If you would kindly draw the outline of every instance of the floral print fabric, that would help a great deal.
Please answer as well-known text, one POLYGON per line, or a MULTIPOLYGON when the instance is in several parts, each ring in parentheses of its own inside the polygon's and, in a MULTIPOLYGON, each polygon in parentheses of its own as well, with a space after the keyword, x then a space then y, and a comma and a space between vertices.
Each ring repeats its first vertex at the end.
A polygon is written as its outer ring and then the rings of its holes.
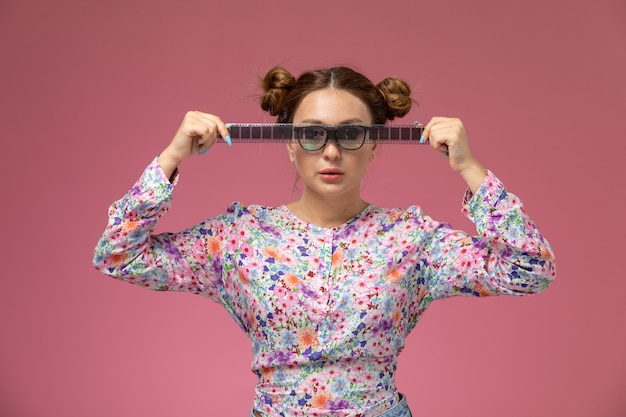
POLYGON ((197 293, 222 304, 250 339, 254 350, 252 368, 258 377, 254 408, 271 416, 376 416, 399 401, 394 381, 397 359, 407 336, 433 300, 454 296, 524 295, 543 291, 555 277, 553 250, 524 211, 520 199, 505 190, 501 182, 490 172, 475 195, 466 193, 462 210, 475 224, 479 235, 473 237, 424 215, 417 205, 405 209, 383 208, 372 205, 340 227, 324 228, 297 219, 286 207, 245 206, 234 202, 225 213, 179 233, 152 234, 159 218, 169 209, 177 176, 171 184, 155 159, 128 193, 110 207, 108 224, 95 250, 94 265, 104 273, 150 289, 197 293))

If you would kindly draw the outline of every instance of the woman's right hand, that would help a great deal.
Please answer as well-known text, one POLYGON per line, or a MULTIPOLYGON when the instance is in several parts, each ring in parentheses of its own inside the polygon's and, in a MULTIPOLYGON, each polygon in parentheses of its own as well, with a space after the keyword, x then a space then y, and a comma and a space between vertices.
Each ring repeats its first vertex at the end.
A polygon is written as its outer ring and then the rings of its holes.
POLYGON ((217 116, 211 114, 194 111, 190 111, 185 116, 182 123, 171 142, 160 154, 158 158, 159 163, 167 176, 170 177, 177 167, 184 159, 197 154, 205 152, 217 141, 219 134, 228 141, 229 137, 229 132, 223 121, 217 116))

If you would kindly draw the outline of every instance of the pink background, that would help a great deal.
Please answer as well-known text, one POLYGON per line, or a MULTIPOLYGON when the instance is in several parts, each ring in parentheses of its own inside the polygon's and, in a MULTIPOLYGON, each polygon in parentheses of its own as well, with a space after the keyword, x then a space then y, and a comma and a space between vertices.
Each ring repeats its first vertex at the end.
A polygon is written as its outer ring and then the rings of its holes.
MULTIPOLYGON (((168 143, 187 109, 219 113, 226 121, 271 122, 256 104, 256 76, 281 63, 296 73, 319 66, 349 63, 376 81, 394 74, 413 83, 420 106, 401 122, 424 121, 435 115, 462 117, 476 155, 525 201, 526 207, 555 248, 558 261, 558 281, 542 295, 528 298, 454 299, 434 303, 410 338, 401 357, 397 381, 416 416, 516 416, 620 417, 626 415, 626 282, 624 278, 624 127, 626 99, 626 9, 624 0, 428 1, 169 1, 1 0, 0 5, 0 123, 2 182, 2 289, 0 293, 0 417, 247 416, 256 380, 250 371, 249 342, 220 307, 200 297, 146 291, 100 275, 91 266, 92 250, 106 223, 106 207, 126 191, 153 157, 168 143)), ((233 200, 277 205, 298 197, 292 191, 294 172, 282 145, 217 146, 206 155, 185 162, 173 209, 159 228, 176 231, 222 211, 233 200)), ((424 147, 386 146, 370 168, 363 196, 385 207, 421 204, 428 214, 471 232, 473 226, 459 214, 463 183, 448 168, 444 159, 424 147)))

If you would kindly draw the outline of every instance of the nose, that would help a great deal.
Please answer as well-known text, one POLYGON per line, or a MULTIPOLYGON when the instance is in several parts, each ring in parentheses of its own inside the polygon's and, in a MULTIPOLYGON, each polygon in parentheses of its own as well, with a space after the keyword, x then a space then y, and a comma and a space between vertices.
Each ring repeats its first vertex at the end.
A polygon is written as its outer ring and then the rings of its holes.
POLYGON ((341 150, 336 140, 335 139, 331 139, 329 138, 326 144, 323 149, 323 155, 324 159, 330 160, 333 159, 337 159, 341 157, 341 150))

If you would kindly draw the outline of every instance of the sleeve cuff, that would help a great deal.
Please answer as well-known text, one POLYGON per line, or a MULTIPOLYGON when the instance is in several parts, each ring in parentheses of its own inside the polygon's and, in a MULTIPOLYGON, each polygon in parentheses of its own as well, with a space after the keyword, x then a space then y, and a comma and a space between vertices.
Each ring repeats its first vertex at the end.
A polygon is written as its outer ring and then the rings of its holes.
POLYGON ((173 186, 177 185, 180 173, 177 167, 169 178, 166 175, 158 162, 158 154, 148 166, 143 176, 147 183, 157 184, 161 184, 165 182, 170 184, 173 186))
POLYGON ((462 212, 476 224, 483 218, 489 216, 490 211, 506 196, 506 191, 502 182, 492 172, 488 170, 487 175, 474 195, 468 188, 466 191, 463 200, 462 212))

